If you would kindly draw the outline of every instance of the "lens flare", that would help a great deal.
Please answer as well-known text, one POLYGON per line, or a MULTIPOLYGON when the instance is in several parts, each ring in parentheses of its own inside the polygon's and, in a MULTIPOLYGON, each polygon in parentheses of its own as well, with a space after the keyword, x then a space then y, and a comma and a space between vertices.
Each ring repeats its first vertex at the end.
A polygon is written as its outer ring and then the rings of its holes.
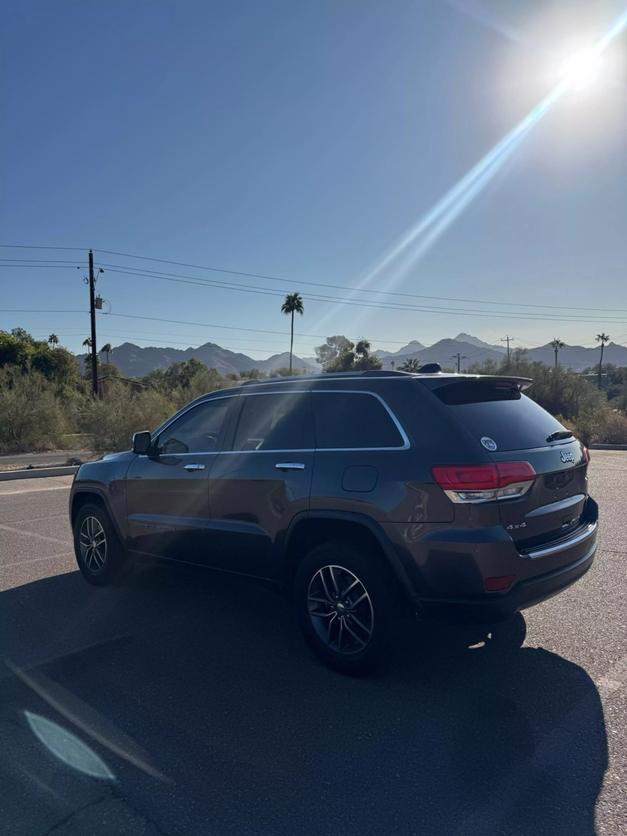
POLYGON ((587 49, 568 56, 562 63, 560 69, 560 77, 567 87, 572 90, 583 91, 590 89, 599 81, 603 68, 603 55, 598 49, 587 49))
MULTIPOLYGON (((574 53, 562 63, 558 76, 559 80, 548 95, 543 99, 503 138, 400 237, 358 284, 354 291, 365 290, 370 283, 377 280, 379 289, 389 289, 397 285, 401 279, 438 240, 450 226, 483 190, 531 131, 566 93, 574 89, 586 89, 598 80, 604 65, 604 50, 627 28, 627 10, 617 19, 609 30, 590 48, 574 53)), ((320 320, 319 327, 333 314, 329 313, 320 320)), ((348 296, 347 302, 356 297, 354 292, 348 296)))

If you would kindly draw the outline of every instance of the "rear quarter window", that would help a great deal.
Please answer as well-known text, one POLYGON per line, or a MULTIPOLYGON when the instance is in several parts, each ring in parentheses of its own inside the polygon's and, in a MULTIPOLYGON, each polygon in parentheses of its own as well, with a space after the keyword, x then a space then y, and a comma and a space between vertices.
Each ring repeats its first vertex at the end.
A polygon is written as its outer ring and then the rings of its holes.
POLYGON ((480 442, 481 438, 486 437, 495 441, 498 451, 512 451, 544 446, 550 433, 565 429, 556 419, 534 401, 511 386, 470 382, 456 382, 432 390, 434 395, 445 405, 448 414, 480 442))
POLYGON ((320 449, 391 448, 399 448, 404 447, 405 441, 386 407, 375 395, 361 392, 314 392, 312 397, 315 425, 316 447, 320 449))

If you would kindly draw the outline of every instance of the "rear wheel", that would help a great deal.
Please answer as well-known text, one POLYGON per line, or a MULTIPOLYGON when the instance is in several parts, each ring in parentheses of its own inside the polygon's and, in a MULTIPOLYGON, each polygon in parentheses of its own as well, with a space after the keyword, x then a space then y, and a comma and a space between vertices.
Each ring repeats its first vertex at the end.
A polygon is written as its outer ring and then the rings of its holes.
POLYGON ((296 573, 294 588, 296 615, 305 638, 316 654, 330 667, 348 674, 363 675, 377 668, 388 658, 394 621, 402 609, 394 583, 380 558, 367 551, 361 551, 351 544, 340 541, 334 541, 317 546, 301 561, 296 573))
POLYGON ((108 514, 102 505, 90 502, 82 506, 77 515, 74 525, 74 544, 75 554, 80 571, 88 582, 97 585, 105 585, 111 582, 118 573, 124 561, 124 550, 114 529, 108 514))

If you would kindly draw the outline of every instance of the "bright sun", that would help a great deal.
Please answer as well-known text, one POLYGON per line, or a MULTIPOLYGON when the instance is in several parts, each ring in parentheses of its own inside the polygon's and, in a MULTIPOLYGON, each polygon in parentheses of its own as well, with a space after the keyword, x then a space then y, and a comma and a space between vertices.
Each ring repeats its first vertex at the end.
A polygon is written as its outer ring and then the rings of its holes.
POLYGON ((570 55, 562 62, 559 75, 562 80, 570 89, 582 91, 589 89, 598 82, 603 66, 601 54, 596 49, 587 49, 570 55))

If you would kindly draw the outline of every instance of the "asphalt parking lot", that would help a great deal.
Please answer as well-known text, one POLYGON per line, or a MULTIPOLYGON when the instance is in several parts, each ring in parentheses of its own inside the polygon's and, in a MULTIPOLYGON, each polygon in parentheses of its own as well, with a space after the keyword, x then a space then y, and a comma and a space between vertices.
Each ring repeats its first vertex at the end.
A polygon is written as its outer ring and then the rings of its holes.
POLYGON ((244 833, 379 834, 616 834, 627 831, 627 570, 627 452, 594 451, 590 487, 602 510, 601 548, 594 567, 574 588, 525 613, 526 638, 521 647, 523 618, 502 630, 498 643, 470 647, 468 634, 436 625, 419 630, 385 673, 369 679, 346 679, 324 668, 310 655, 293 627, 289 606, 277 593, 252 583, 196 571, 141 567, 116 588, 89 588, 74 567, 66 509, 71 476, 0 483, 0 786, 0 829, 3 834, 237 834, 244 833))

